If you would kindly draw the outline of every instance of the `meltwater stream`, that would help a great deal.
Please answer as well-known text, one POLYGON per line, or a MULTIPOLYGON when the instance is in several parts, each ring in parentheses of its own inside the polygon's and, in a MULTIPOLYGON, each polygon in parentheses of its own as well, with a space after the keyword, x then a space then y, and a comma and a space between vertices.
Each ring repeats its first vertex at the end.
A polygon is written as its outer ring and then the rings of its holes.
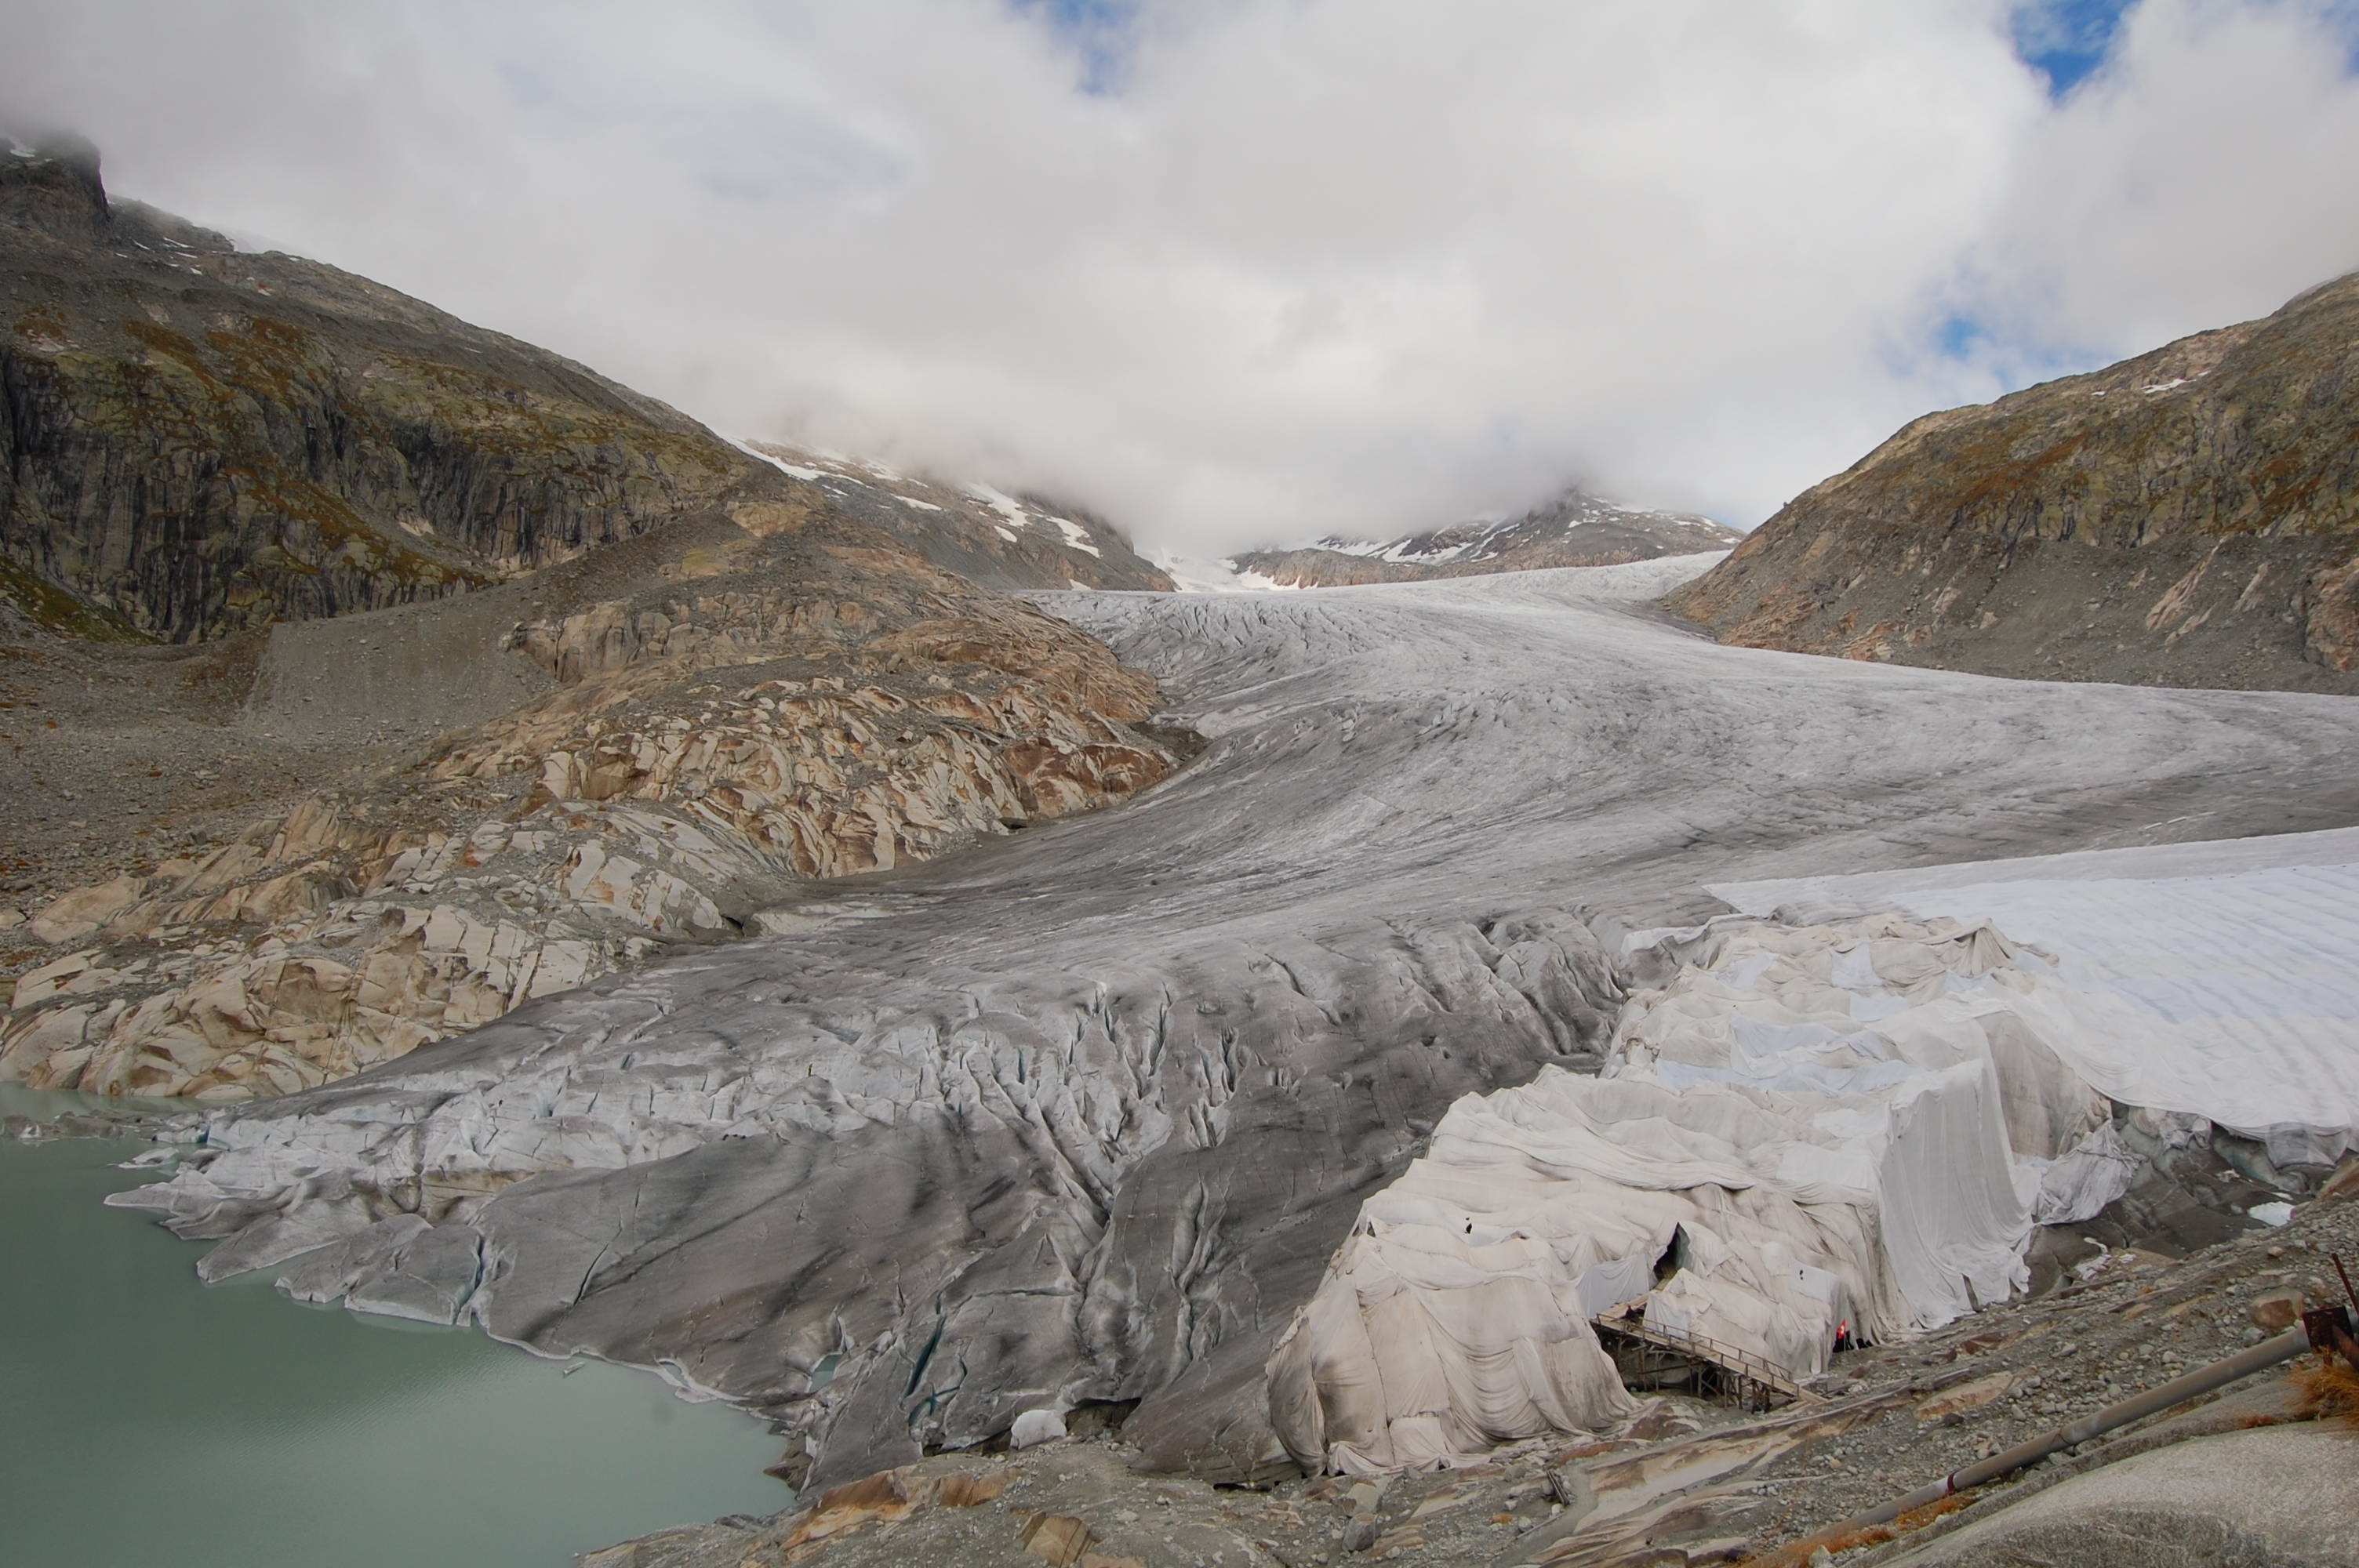
MULTIPOLYGON (((564 1366, 495 1343, 481 1335, 298 1305, 277 1294, 265 1273, 207 1288, 191 1272, 201 1249, 100 1198, 153 1176, 114 1168, 143 1146, 116 1139, 26 1144, 0 1139, 0 1563, 104 1568, 256 1568, 333 1563, 340 1568, 412 1568, 420 1563, 467 1563, 473 1568, 562 1568, 572 1554, 674 1524, 786 1507, 788 1492, 760 1472, 780 1447, 761 1424, 724 1406, 684 1404, 652 1375, 593 1362, 564 1366)), ((0 1112, 53 1116, 80 1098, 0 1086, 0 1112)))

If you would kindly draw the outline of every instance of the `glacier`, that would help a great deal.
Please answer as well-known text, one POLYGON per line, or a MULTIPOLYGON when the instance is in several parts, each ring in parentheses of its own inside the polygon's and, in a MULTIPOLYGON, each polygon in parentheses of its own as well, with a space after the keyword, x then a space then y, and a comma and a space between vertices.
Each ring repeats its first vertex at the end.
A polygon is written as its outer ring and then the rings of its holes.
POLYGON ((484 1328, 538 1352, 627 1361, 776 1416, 800 1435, 820 1485, 1004 1433, 1022 1411, 1136 1401, 1125 1431, 1147 1464, 1239 1479, 1284 1456, 1264 1369, 1368 1203, 1401 1176, 1462 1099, 1560 1079, 1594 1085, 1631 995, 1670 983, 1679 963, 1634 935, 1726 915, 1712 886, 2310 829, 2359 821, 2359 701, 2332 697, 2014 682, 1714 645, 1647 602, 1706 562, 1693 558, 1310 593, 1037 595, 1162 680, 1171 716, 1212 740, 1195 764, 1119 811, 1034 828, 957 859, 842 883, 761 922, 770 934, 595 982, 337 1085, 189 1119, 170 1179, 121 1196, 217 1248, 214 1276, 305 1257, 288 1289, 484 1328))

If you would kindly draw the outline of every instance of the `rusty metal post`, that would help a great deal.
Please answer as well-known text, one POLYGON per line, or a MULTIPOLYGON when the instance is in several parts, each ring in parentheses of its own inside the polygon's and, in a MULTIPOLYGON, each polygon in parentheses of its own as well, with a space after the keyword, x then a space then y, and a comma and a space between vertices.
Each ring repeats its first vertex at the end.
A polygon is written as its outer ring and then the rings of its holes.
POLYGON ((2359 1370, 2359 1338, 2354 1338, 2349 1310, 2339 1304, 2306 1310, 2301 1316, 2301 1329, 2312 1348, 2339 1355, 2355 1370, 2359 1370))

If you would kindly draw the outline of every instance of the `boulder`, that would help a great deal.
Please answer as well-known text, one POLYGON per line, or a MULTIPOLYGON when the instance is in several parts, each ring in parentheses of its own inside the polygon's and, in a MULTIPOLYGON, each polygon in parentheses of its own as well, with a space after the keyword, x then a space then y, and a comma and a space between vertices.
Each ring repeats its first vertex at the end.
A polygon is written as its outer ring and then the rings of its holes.
POLYGON ((2247 1315, 2253 1325, 2267 1334, 2278 1334, 2292 1326, 2308 1306, 2308 1298, 2305 1292, 2297 1289, 2271 1291, 2259 1295, 2248 1305, 2247 1315))

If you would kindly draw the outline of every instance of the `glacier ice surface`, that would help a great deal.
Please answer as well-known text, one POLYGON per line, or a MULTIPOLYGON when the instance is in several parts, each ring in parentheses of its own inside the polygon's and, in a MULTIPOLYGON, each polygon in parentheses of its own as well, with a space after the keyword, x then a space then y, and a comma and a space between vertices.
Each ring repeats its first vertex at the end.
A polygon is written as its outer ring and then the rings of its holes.
POLYGON ((1119 811, 1040 827, 968 855, 832 889, 825 918, 534 1001, 494 1023, 321 1090, 210 1112, 197 1157, 168 1183, 129 1195, 186 1234, 227 1238, 269 1224, 290 1244, 412 1214, 455 1232, 448 1248, 382 1232, 304 1286, 461 1319, 536 1349, 650 1365, 785 1418, 814 1439, 817 1485, 1005 1432, 1023 1410, 1138 1400, 1125 1430, 1149 1464, 1237 1476, 1277 1454, 1263 1368, 1366 1201, 1399 1175, 1462 1097, 1597 1070, 1628 989, 1664 984, 1666 959, 1621 947, 1629 931, 1694 924, 1723 908, 1701 885, 2348 823, 2359 811, 2349 771, 2359 702, 2329 697, 2013 682, 1713 645, 1646 602, 1700 564, 1678 560, 1311 593, 1038 595, 1162 679, 1175 716, 1212 739, 1195 765, 1119 811))

